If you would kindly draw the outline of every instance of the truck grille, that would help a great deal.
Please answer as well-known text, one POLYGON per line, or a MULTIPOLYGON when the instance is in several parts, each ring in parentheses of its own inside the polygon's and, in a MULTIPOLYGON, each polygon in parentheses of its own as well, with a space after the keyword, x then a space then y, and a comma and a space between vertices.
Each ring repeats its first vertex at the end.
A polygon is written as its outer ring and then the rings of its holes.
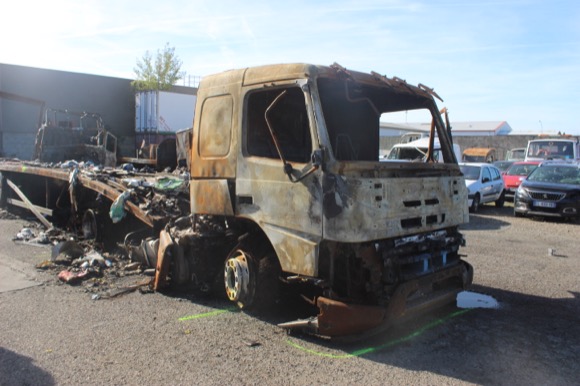
POLYGON ((536 200, 553 201, 558 201, 564 198, 565 197, 565 193, 554 193, 535 191, 529 191, 530 196, 534 199, 536 200))

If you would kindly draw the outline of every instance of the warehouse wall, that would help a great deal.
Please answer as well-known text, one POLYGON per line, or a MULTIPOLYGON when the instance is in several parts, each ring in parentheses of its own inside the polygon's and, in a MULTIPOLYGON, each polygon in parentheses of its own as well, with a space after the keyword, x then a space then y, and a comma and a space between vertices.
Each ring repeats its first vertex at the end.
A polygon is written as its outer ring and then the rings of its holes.
MULTIPOLYGON (((42 69, 4 64, 0 64, 0 91, 45 102, 46 107, 50 108, 97 113, 101 114, 106 125, 118 139, 121 155, 134 155, 134 93, 130 85, 131 80, 125 79, 42 69)), ((35 136, 38 129, 41 105, 8 98, 0 98, 0 125, 1 145, 0 152, 3 156, 30 159, 33 153, 35 136)))

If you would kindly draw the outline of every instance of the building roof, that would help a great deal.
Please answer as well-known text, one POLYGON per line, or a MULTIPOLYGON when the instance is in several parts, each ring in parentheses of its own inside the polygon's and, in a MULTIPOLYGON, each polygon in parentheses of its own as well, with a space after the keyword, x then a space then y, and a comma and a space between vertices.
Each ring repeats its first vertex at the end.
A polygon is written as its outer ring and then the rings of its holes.
MULTIPOLYGON (((509 135, 512 131, 510 125, 505 121, 481 121, 477 122, 473 121, 469 122, 451 122, 452 132, 454 136, 485 135, 493 136, 496 135, 509 135)), ((430 123, 414 123, 400 124, 381 122, 381 129, 384 129, 394 131, 417 132, 423 132, 428 133, 430 130, 430 123)))

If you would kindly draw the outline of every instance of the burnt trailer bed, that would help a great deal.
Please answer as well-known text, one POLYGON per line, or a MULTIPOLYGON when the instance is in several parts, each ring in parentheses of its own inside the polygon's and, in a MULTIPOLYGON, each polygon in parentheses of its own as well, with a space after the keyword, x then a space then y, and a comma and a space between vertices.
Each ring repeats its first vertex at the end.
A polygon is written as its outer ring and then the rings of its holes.
MULTIPOLYGON (((134 187, 127 186, 125 182, 128 178, 146 178, 142 176, 120 170, 84 170, 80 168, 59 168, 43 166, 39 164, 20 161, 2 160, 0 164, 0 172, 2 176, 2 192, 0 205, 5 206, 9 204, 24 207, 30 206, 22 202, 14 190, 7 184, 11 182, 17 186, 35 208, 49 217, 52 223, 65 227, 75 222, 82 224, 83 218, 87 221, 96 221, 95 216, 105 219, 109 214, 111 203, 124 194, 132 195, 131 199, 124 200, 124 210, 146 226, 156 230, 162 229, 169 217, 164 213, 156 213, 147 202, 147 198, 135 191, 134 187)), ((159 173, 154 175, 159 178, 159 173)))

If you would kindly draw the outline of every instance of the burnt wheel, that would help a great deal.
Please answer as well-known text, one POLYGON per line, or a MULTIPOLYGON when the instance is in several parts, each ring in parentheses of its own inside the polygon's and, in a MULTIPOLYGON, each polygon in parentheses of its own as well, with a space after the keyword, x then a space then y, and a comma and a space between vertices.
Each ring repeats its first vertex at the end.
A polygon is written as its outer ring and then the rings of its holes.
POLYGON ((240 309, 258 311, 263 311, 274 304, 278 294, 278 286, 279 266, 271 254, 267 254, 261 258, 257 258, 256 254, 244 249, 235 249, 228 257, 225 262, 224 271, 224 282, 227 299, 237 304, 240 309))
POLYGON ((224 280, 226 295, 230 301, 235 302, 241 308, 245 308, 249 307, 253 304, 256 286, 256 269, 253 257, 242 250, 237 249, 225 261, 224 280))

